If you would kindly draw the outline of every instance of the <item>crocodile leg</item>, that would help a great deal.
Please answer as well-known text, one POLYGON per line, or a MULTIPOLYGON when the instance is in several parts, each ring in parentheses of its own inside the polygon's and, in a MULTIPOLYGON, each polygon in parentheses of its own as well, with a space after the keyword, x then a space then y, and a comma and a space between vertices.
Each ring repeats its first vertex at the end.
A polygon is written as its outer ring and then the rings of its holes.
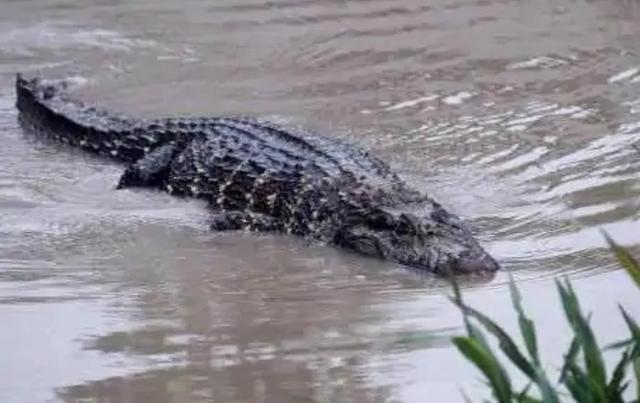
POLYGON ((118 189, 130 187, 161 187, 167 179, 170 166, 179 149, 176 143, 171 142, 167 144, 160 146, 129 166, 122 175, 117 186, 118 189))
POLYGON ((211 225, 211 229, 215 231, 225 231, 246 229, 251 231, 260 232, 270 232, 279 230, 279 226, 275 218, 273 217, 257 213, 242 211, 230 211, 228 212, 221 212, 213 215, 211 225))

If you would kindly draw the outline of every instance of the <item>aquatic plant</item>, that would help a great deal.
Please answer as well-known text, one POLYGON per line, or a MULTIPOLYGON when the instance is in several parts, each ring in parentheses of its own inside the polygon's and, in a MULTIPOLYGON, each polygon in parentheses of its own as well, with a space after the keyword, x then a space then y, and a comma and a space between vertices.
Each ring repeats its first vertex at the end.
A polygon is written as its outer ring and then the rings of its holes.
MULTIPOLYGON (((536 324, 525 314, 520 293, 514 281, 510 277, 510 290, 513 307, 517 315, 520 334, 523 340, 523 350, 505 330, 483 313, 464 303, 458 284, 453 279, 454 296, 450 299, 462 311, 466 336, 453 337, 453 342, 460 352, 480 370, 486 379, 495 400, 501 403, 512 402, 537 402, 554 403, 571 400, 582 403, 624 402, 624 395, 636 397, 632 401, 640 401, 640 327, 621 305, 619 309, 630 333, 626 339, 603 348, 598 344, 593 330, 589 322, 589 315, 585 315, 569 279, 555 280, 564 313, 574 336, 563 357, 563 364, 558 377, 553 381, 541 362, 536 333, 536 324), (506 368, 501 362, 497 352, 488 341, 488 334, 496 340, 500 351, 527 379, 526 386, 517 388, 512 381, 506 368), (618 355, 613 371, 607 370, 603 357, 605 350, 611 350, 618 355), (630 382, 628 373, 630 368, 635 382, 630 382), (635 391, 627 390, 635 383, 635 391)), ((640 264, 626 249, 616 244, 608 235, 604 234, 610 248, 621 265, 640 290, 640 264)))

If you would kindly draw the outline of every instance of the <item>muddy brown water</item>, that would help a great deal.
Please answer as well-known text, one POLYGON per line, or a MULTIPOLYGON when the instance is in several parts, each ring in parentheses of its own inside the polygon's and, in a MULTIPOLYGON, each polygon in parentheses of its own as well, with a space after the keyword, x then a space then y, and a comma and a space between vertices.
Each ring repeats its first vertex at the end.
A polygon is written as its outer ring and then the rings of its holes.
POLYGON ((542 350, 553 368, 569 340, 555 296, 554 277, 566 275, 573 280, 603 342, 617 340, 624 331, 615 303, 623 302, 638 316, 637 294, 605 250, 600 228, 639 253, 640 153, 633 148, 640 140, 640 3, 627 0, 557 1, 280 0, 152 1, 0 1, 0 402, 461 402, 460 388, 477 399, 484 394, 478 373, 453 350, 448 338, 462 331, 459 315, 446 298, 449 289, 440 282, 393 265, 284 237, 208 233, 207 213, 202 204, 148 191, 113 190, 122 167, 27 135, 17 126, 12 85, 16 71, 73 80, 76 96, 137 116, 231 114, 249 114, 302 125, 368 148, 392 164, 404 177, 466 219, 504 268, 490 283, 467 284, 465 292, 471 302, 511 329, 516 329, 506 286, 508 272, 520 283, 530 315, 538 320, 542 350))

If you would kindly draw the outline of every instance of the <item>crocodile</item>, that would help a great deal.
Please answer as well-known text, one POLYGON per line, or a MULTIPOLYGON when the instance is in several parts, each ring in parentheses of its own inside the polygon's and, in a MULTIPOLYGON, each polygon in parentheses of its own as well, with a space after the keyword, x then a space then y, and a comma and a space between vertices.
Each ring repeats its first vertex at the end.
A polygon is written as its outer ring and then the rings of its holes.
POLYGON ((322 242, 364 255, 391 261, 439 275, 468 274, 490 275, 498 270, 499 265, 482 247, 459 217, 447 211, 434 199, 413 189, 381 160, 358 148, 308 131, 249 117, 172 117, 145 119, 121 115, 71 97, 65 80, 24 79, 19 73, 16 78, 17 105, 21 126, 29 131, 127 164, 116 188, 144 187, 160 189, 175 195, 202 198, 212 210, 211 229, 218 231, 236 230, 288 234, 322 242))

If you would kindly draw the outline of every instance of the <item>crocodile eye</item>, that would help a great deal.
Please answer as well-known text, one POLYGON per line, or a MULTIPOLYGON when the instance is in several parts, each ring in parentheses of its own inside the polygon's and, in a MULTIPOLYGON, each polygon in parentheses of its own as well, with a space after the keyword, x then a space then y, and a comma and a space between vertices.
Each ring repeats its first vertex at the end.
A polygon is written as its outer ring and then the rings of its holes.
POLYGON ((396 232, 401 235, 416 235, 420 226, 417 217, 407 214, 401 214, 400 218, 398 221, 396 228, 396 232))
POLYGON ((44 100, 49 100, 55 96, 56 92, 56 88, 53 86, 47 86, 43 88, 42 92, 42 96, 44 100))
POLYGON ((393 228, 393 217, 383 211, 379 210, 376 210, 368 215, 368 224, 372 229, 376 229, 380 230, 385 229, 389 229, 393 228))
POLYGON ((409 224, 405 223, 399 223, 396 228, 396 232, 401 235, 411 235, 416 234, 414 230, 409 224))

